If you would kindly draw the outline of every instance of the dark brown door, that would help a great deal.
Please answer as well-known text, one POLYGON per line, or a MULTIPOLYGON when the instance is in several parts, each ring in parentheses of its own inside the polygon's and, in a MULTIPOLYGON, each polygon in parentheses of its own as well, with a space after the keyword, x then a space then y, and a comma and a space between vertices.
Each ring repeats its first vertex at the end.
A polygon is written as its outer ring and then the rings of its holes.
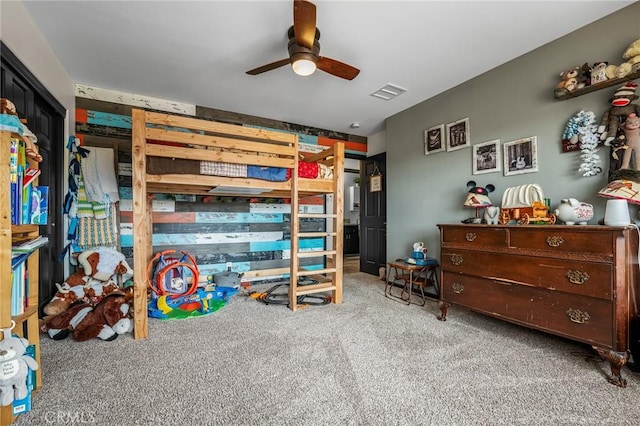
POLYGON ((15 105, 19 116, 26 119, 28 128, 37 136, 39 150, 44 159, 39 165, 41 172, 37 185, 49 186, 49 196, 48 225, 40 227, 40 233, 49 237, 50 243, 39 250, 39 303, 41 307, 50 301, 56 291, 55 282, 63 283, 64 265, 58 258, 64 245, 64 231, 62 211, 64 169, 62 158, 64 147, 64 117, 66 113, 64 108, 6 46, 0 42, 1 63, 0 70, 0 96, 10 99, 15 105))
POLYGON ((63 248, 63 228, 62 207, 61 203, 63 190, 62 185, 61 149, 55 149, 61 147, 64 136, 63 122, 59 116, 52 111, 49 105, 36 94, 35 99, 35 116, 30 128, 38 138, 39 151, 44 160, 39 164, 42 171, 37 185, 48 186, 49 190, 48 224, 40 227, 40 234, 49 238, 49 244, 39 250, 39 278, 40 282, 39 291, 39 306, 45 306, 55 294, 56 290, 55 283, 60 283, 63 278, 64 270, 63 262, 57 260, 63 248))
POLYGON ((380 267, 386 267, 386 153, 367 158, 361 162, 360 226, 360 271, 377 275, 380 267), (381 191, 371 192, 371 176, 381 176, 382 182, 381 191))

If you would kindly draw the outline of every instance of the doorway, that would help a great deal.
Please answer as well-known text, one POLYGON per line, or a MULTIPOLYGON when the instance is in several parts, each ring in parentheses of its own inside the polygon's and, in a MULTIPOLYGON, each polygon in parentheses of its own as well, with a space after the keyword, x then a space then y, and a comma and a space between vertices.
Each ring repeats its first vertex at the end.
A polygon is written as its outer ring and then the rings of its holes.
POLYGON ((360 189, 360 271, 375 275, 378 275, 380 267, 386 267, 386 153, 382 153, 361 161, 360 178, 361 182, 360 189), (374 175, 376 184, 372 189, 371 179, 374 175))
POLYGON ((48 224, 40 227, 39 234, 49 238, 49 244, 39 249, 39 306, 44 307, 56 293, 55 283, 64 281, 64 264, 57 259, 64 245, 62 206, 62 197, 64 173, 62 160, 64 145, 64 120, 66 110, 8 48, 0 40, 0 97, 8 98, 14 103, 19 116, 27 120, 27 126, 38 137, 38 149, 44 160, 39 165, 41 172, 38 182, 39 186, 49 186, 49 197, 48 224))

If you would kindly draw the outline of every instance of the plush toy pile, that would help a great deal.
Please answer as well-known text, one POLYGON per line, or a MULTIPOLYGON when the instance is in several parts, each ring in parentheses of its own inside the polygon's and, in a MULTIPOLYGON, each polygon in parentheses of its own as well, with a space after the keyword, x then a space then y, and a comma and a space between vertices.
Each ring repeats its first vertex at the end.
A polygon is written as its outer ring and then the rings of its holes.
POLYGON ((96 338, 104 340, 113 340, 119 335, 132 331, 133 324, 129 313, 132 297, 132 287, 120 288, 117 283, 118 276, 124 282, 132 278, 133 272, 120 252, 106 247, 99 247, 82 253, 78 258, 80 269, 68 277, 62 285, 57 284, 58 291, 52 300, 44 307, 45 319, 41 329, 55 340, 60 340, 72 335, 76 341, 85 341, 96 338))

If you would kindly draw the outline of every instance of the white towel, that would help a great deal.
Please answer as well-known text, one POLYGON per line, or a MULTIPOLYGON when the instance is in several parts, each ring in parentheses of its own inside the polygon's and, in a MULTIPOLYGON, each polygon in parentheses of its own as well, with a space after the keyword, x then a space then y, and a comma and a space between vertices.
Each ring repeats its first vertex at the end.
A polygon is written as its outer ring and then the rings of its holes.
POLYGON ((114 164, 114 151, 110 148, 103 148, 89 147, 90 152, 88 156, 82 159, 82 173, 84 181, 87 198, 90 202, 105 203, 111 203, 119 201, 118 188, 114 164))

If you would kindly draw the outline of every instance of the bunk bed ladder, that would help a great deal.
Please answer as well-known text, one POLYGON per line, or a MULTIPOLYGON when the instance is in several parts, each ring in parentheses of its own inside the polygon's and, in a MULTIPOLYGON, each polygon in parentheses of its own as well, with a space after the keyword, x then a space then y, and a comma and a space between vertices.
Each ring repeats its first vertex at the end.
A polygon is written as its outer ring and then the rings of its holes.
MULTIPOLYGON (((294 311, 298 309, 298 297, 318 293, 330 293, 332 303, 342 303, 343 257, 343 237, 344 191, 343 184, 344 180, 342 171, 344 167, 344 143, 337 143, 330 149, 334 150, 333 161, 334 170, 340 170, 334 173, 333 197, 333 213, 300 213, 300 203, 296 179, 292 180, 291 215, 291 268, 289 302, 289 307, 294 311), (317 232, 300 232, 300 220, 306 218, 324 219, 326 223, 325 231, 317 232), (321 251, 300 251, 300 239, 308 237, 325 238, 325 249, 321 251), (324 269, 307 270, 300 266, 300 259, 323 256, 326 260, 324 269), (317 284, 303 285, 298 285, 298 280, 303 276, 319 282, 317 284)), ((298 164, 296 160, 293 172, 297 174, 298 164)))

